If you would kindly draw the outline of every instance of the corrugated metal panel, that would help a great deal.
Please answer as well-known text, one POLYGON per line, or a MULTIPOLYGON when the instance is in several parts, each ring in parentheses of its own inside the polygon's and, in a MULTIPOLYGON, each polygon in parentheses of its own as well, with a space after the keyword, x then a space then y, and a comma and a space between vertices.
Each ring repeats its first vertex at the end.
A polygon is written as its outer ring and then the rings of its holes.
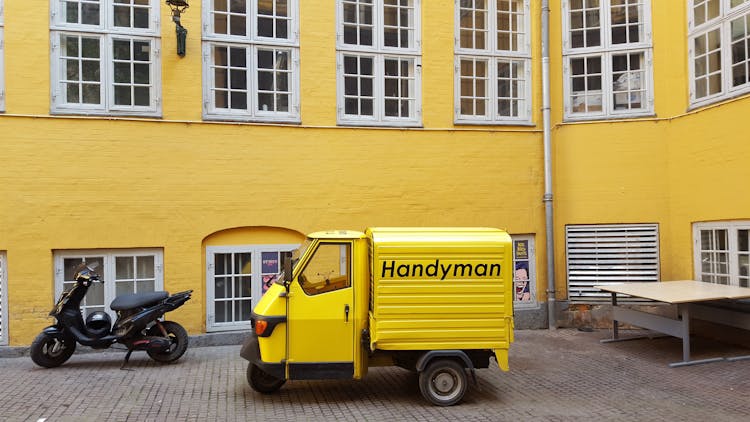
POLYGON ((566 251, 568 294, 570 300, 576 302, 608 301, 611 297, 610 293, 600 291, 592 286, 631 282, 655 282, 659 280, 659 236, 657 224, 638 224, 634 225, 618 224, 616 225, 579 225, 566 227, 566 251))

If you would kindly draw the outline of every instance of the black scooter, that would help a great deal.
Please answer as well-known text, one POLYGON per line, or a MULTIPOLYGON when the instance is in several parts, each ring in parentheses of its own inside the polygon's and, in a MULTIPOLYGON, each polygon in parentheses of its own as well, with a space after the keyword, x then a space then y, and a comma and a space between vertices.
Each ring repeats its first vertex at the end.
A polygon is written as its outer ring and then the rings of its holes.
POLYGON ((185 353, 188 345, 188 335, 185 329, 176 322, 159 320, 164 314, 181 306, 191 297, 192 289, 171 295, 164 291, 121 295, 114 299, 110 306, 117 314, 117 319, 113 327, 109 314, 101 311, 91 313, 84 322, 81 312, 80 305, 92 283, 96 281, 103 282, 94 270, 99 265, 82 263, 76 268, 74 278, 76 282, 73 288, 63 293, 49 315, 56 319, 56 323, 44 329, 33 342, 30 349, 30 357, 37 365, 48 368, 57 367, 67 361, 76 349, 76 342, 97 349, 107 348, 116 342, 125 345, 128 349, 122 369, 127 363, 133 350, 145 350, 152 359, 164 363, 175 361, 185 353))

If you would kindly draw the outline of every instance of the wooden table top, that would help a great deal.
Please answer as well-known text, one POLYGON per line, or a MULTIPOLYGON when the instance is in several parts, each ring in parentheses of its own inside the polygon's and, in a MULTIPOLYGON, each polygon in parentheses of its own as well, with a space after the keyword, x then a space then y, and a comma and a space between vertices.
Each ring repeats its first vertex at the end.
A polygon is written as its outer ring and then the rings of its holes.
POLYGON ((678 281, 646 282, 639 282, 605 285, 596 285, 595 288, 606 291, 625 294, 637 297, 645 298, 667 303, 683 303, 727 299, 735 299, 750 298, 750 288, 717 284, 691 280, 682 280, 678 281))

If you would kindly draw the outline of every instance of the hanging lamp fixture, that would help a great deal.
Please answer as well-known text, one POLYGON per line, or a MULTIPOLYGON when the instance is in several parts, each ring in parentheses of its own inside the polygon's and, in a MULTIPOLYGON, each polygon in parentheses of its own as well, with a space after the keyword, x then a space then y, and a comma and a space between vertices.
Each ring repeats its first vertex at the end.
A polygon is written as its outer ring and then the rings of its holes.
POLYGON ((166 4, 169 6, 172 13, 172 19, 176 26, 177 49, 177 53, 180 57, 184 57, 186 52, 186 45, 187 29, 182 26, 180 20, 181 15, 189 6, 188 2, 184 0, 166 0, 166 4))

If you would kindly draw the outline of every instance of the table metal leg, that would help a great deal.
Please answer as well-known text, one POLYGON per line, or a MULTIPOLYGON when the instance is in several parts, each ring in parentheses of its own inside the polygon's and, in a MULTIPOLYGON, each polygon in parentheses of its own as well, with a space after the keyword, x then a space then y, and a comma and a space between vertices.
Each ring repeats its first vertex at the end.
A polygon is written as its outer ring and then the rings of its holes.
MULTIPOLYGON (((619 337, 619 331, 618 322, 614 317, 614 313, 613 315, 613 340, 617 340, 619 337)), ((617 306, 617 297, 615 292, 612 292, 611 295, 612 299, 612 303, 613 309, 617 306)))
POLYGON ((646 338, 652 339, 656 337, 651 334, 633 336, 622 338, 619 335, 619 320, 617 319, 621 312, 627 312, 627 310, 623 310, 618 307, 616 292, 612 292, 612 310, 613 315, 612 338, 608 339, 604 339, 600 340, 600 343, 608 343, 615 342, 628 341, 646 338))
POLYGON ((716 358, 697 360, 691 360, 690 355, 690 313, 688 304, 682 304, 678 306, 679 319, 675 319, 641 311, 616 306, 616 297, 613 300, 613 339, 608 339, 600 340, 601 343, 606 343, 639 339, 646 338, 654 338, 652 334, 625 338, 620 338, 619 335, 618 325, 620 320, 644 328, 678 338, 682 340, 682 353, 683 357, 682 361, 669 364, 670 367, 678 367, 720 361, 724 360, 724 358, 716 358))
POLYGON ((690 319, 689 310, 687 306, 682 305, 678 305, 678 309, 680 314, 682 324, 683 361, 686 362, 690 361, 690 319))
POLYGON ((726 360, 722 357, 697 360, 690 360, 690 312, 689 310, 690 306, 686 304, 679 304, 678 309, 681 320, 681 334, 683 354, 683 361, 668 364, 671 367, 679 367, 726 360))

